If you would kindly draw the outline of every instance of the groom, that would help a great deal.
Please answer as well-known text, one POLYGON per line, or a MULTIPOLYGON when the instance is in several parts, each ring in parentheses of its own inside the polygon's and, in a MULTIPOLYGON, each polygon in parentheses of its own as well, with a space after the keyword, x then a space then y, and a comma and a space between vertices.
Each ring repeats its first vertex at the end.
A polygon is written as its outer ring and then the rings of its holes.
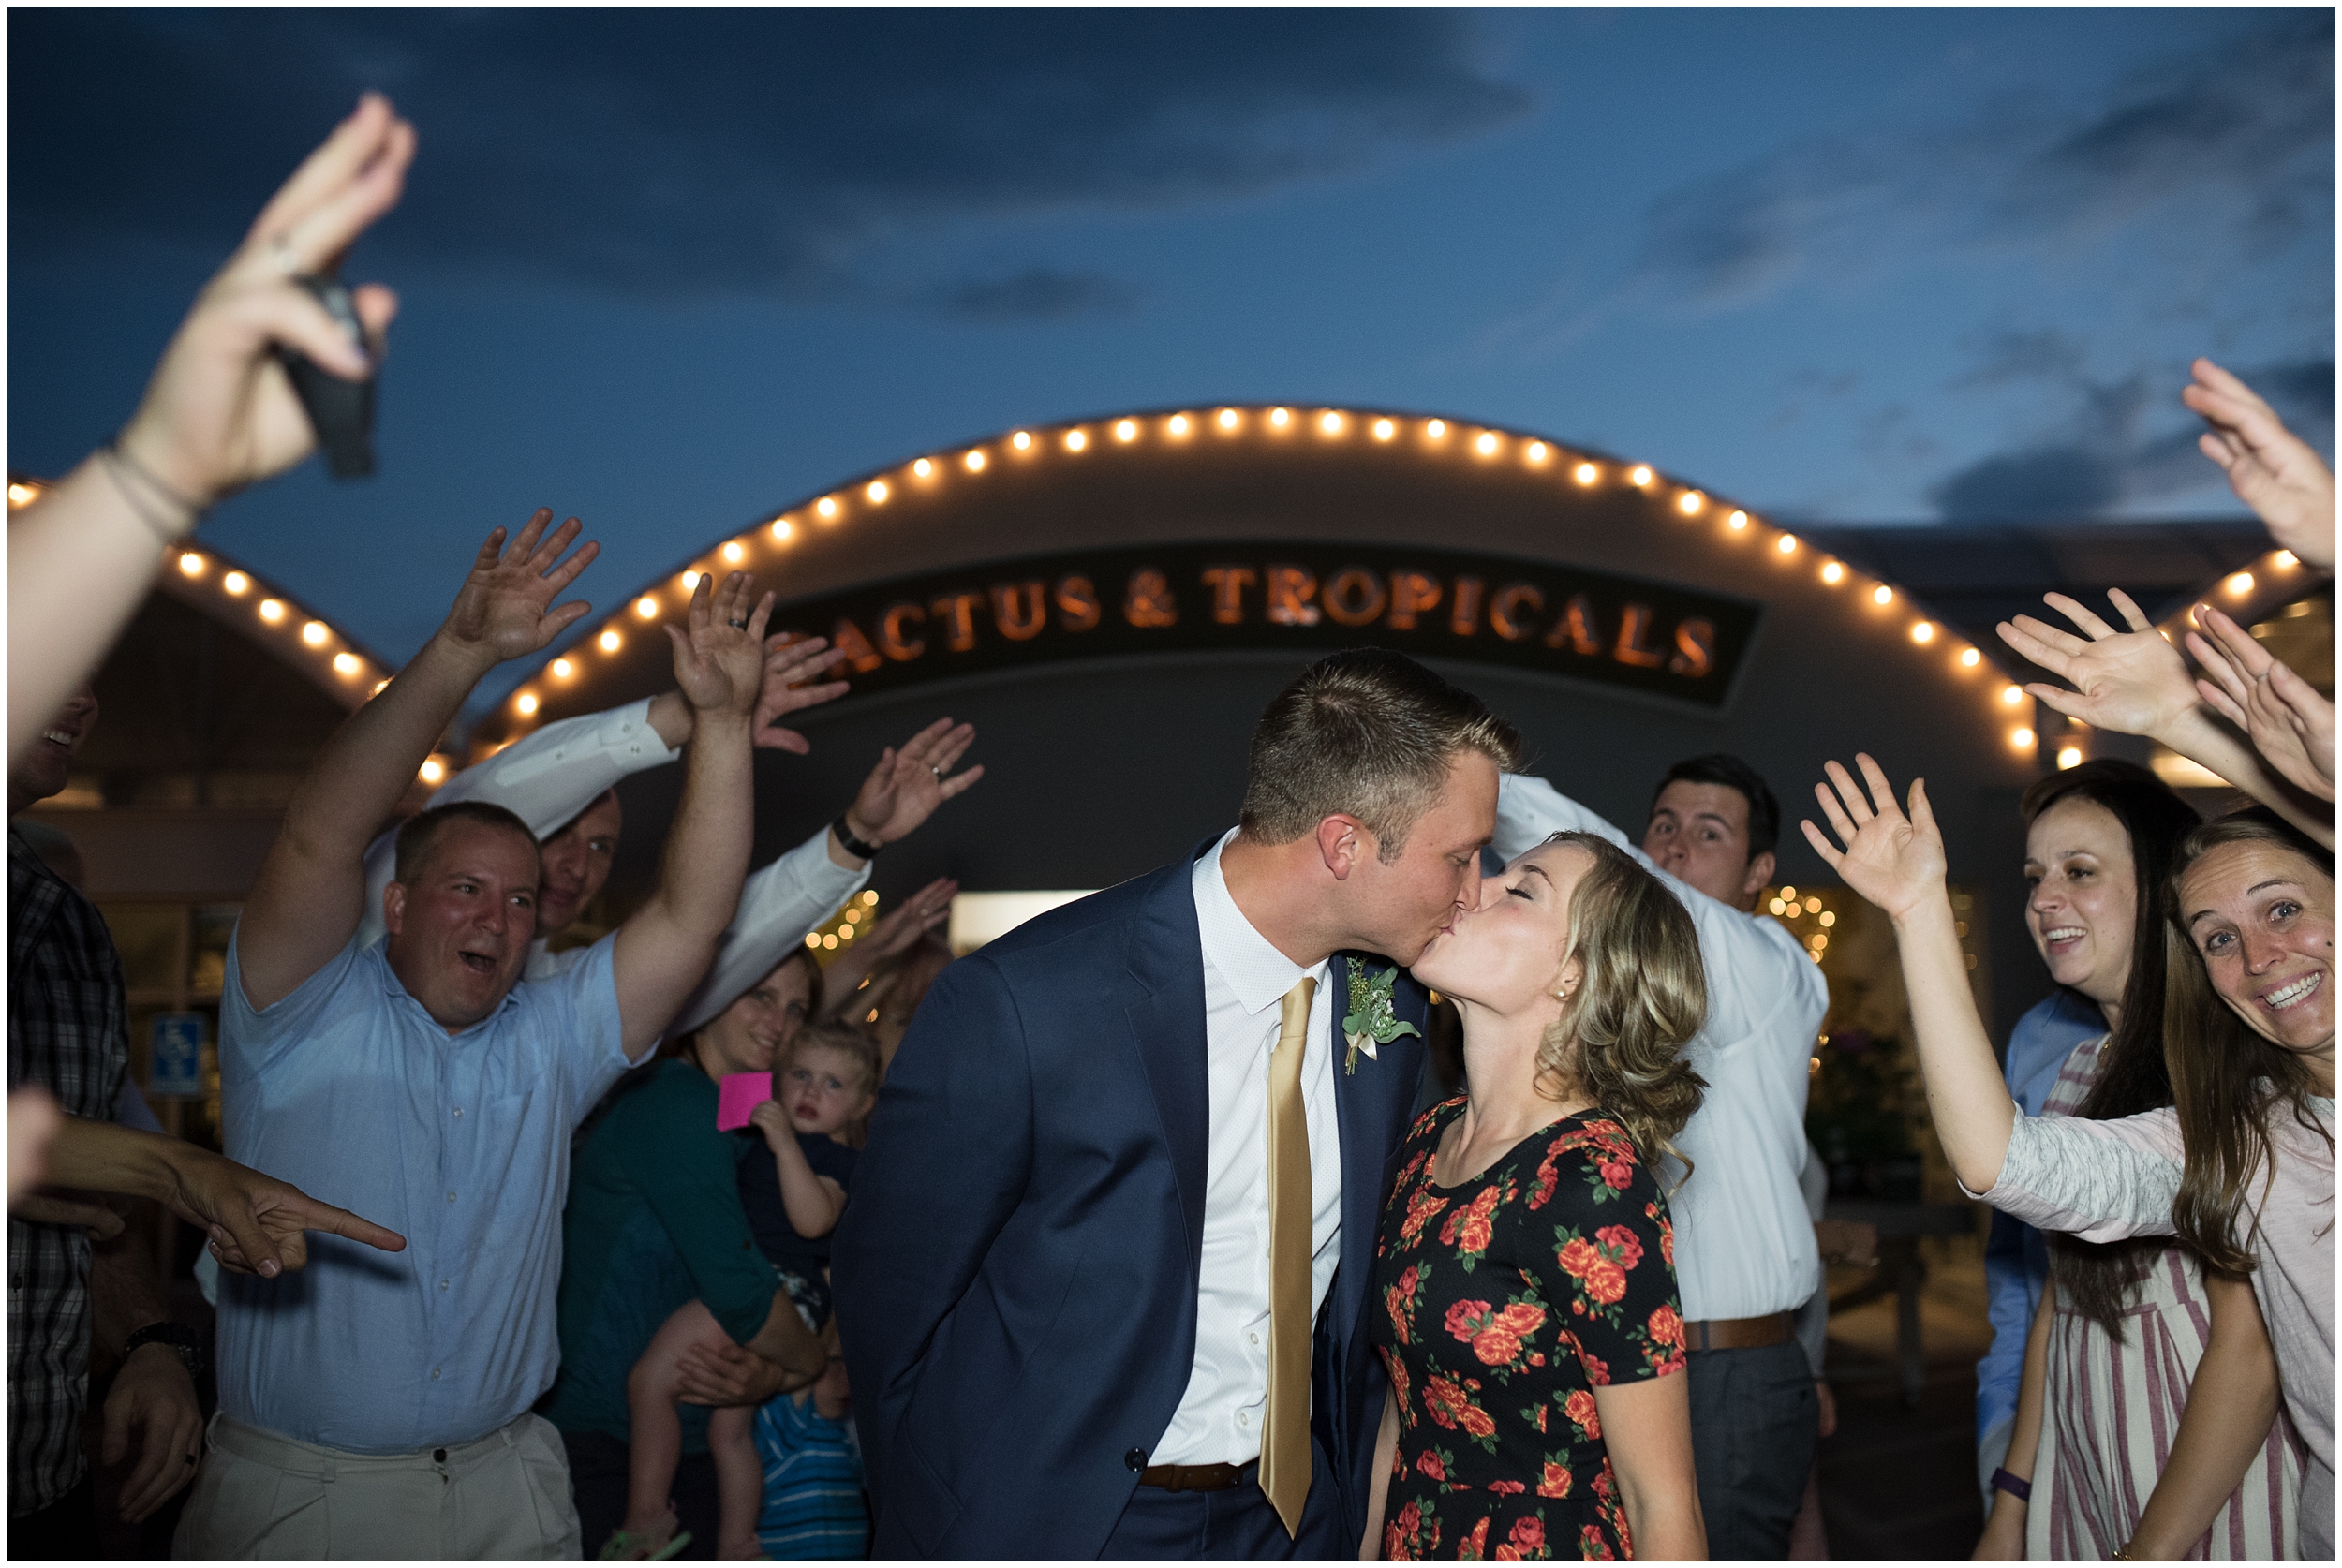
POLYGON ((1357 1552, 1386 1383, 1370 1348, 1367 1303, 1379 1211, 1418 1086, 1426 995, 1400 969, 1479 894, 1479 852, 1493 832, 1499 773, 1515 762, 1517 734, 1474 698, 1402 656, 1370 648, 1321 659, 1272 701, 1255 731, 1239 825, 1175 865, 1043 916, 944 971, 920 1011, 887 1079, 833 1249, 834 1288, 876 1514, 876 1558, 1341 1558, 1357 1552))

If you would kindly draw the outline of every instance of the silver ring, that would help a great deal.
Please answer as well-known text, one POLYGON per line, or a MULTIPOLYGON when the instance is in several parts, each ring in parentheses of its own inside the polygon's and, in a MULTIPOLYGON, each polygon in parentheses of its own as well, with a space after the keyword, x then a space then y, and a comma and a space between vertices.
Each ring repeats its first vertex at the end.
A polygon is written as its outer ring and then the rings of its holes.
POLYGON ((279 237, 269 242, 268 253, 272 262, 281 275, 289 278, 300 276, 304 270, 288 237, 279 237))
POLYGON ((730 619, 727 624, 732 628, 737 629, 745 629, 749 623, 744 619, 730 619))
POLYGON ((941 768, 930 764, 930 771, 940 783, 943 778, 945 774, 941 768))

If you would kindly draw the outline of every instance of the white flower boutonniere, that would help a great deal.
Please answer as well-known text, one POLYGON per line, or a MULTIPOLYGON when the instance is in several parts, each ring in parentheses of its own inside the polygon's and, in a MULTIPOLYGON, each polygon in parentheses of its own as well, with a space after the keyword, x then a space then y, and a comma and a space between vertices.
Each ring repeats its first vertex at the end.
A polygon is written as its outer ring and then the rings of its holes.
POLYGON ((1396 966, 1382 970, 1378 976, 1370 975, 1366 965, 1352 963, 1349 984, 1349 1010, 1341 1025, 1349 1048, 1345 1059, 1345 1073, 1354 1073, 1360 1051, 1371 1059, 1377 1059, 1377 1046, 1405 1035, 1422 1035, 1417 1027, 1395 1017, 1392 998, 1397 971, 1396 966))

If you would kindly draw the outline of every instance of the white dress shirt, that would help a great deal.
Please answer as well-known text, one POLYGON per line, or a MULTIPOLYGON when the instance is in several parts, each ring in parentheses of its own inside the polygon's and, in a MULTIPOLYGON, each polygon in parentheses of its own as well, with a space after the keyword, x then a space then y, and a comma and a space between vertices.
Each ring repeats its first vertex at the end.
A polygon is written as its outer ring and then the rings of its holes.
MULTIPOLYGON (((1692 914, 1700 945, 1709 998, 1708 1021, 1685 1055, 1708 1086, 1701 1107, 1673 1141, 1693 1164, 1693 1174, 1670 1200, 1682 1313, 1687 1321, 1738 1319, 1794 1310, 1821 1286, 1821 1263, 1800 1180, 1807 1146, 1802 1123, 1812 1058, 1829 995, 1820 971, 1780 922, 1739 910, 1652 866, 1692 914)), ((1494 846, 1508 861, 1558 831, 1590 831, 1627 849, 1648 867, 1653 864, 1618 828, 1538 778, 1508 774, 1502 779, 1494 846)), ((1682 1173, 1670 1161, 1665 1179, 1672 1183, 1682 1173)))
POLYGON ((1282 1029, 1282 998, 1306 976, 1316 979, 1300 1080, 1310 1145, 1312 1219, 1312 1319, 1323 1305, 1340 1257, 1341 1154, 1331 1043, 1330 960, 1304 969, 1282 954, 1244 916, 1228 892, 1220 853, 1237 835, 1233 829, 1193 866, 1193 882, 1202 945, 1208 1071, 1209 1129, 1193 1368, 1180 1403, 1149 1461, 1160 1464, 1243 1463, 1259 1457, 1267 1383, 1271 1272, 1267 1161, 1268 1066, 1282 1029))
MULTIPOLYGON (((677 760, 683 752, 668 747, 648 721, 649 698, 605 712, 551 723, 449 779, 427 803, 434 807, 469 799, 500 806, 519 816, 541 840, 571 821, 603 792, 632 774, 677 760)), ((668 1033, 686 1034, 714 1017, 779 963, 814 925, 851 898, 868 880, 869 865, 852 870, 837 866, 827 852, 827 827, 748 878, 734 916, 705 978, 681 1009, 668 1033)), ((382 895, 394 872, 396 831, 378 836, 366 852, 367 884, 358 939, 361 950, 383 937, 382 895)), ((541 936, 532 943, 523 979, 533 981, 557 977, 584 956, 583 947, 553 954, 541 936)))

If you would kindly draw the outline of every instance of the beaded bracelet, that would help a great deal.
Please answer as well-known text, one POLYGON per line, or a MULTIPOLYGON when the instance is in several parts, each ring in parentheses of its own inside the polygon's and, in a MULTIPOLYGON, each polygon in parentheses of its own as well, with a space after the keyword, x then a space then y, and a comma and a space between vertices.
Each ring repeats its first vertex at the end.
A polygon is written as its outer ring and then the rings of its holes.
POLYGON ((168 547, 198 527, 206 509, 178 492, 124 450, 118 436, 98 448, 98 454, 113 484, 142 521, 168 547), (166 520, 158 519, 124 477, 125 471, 187 514, 185 524, 174 528, 166 520))

